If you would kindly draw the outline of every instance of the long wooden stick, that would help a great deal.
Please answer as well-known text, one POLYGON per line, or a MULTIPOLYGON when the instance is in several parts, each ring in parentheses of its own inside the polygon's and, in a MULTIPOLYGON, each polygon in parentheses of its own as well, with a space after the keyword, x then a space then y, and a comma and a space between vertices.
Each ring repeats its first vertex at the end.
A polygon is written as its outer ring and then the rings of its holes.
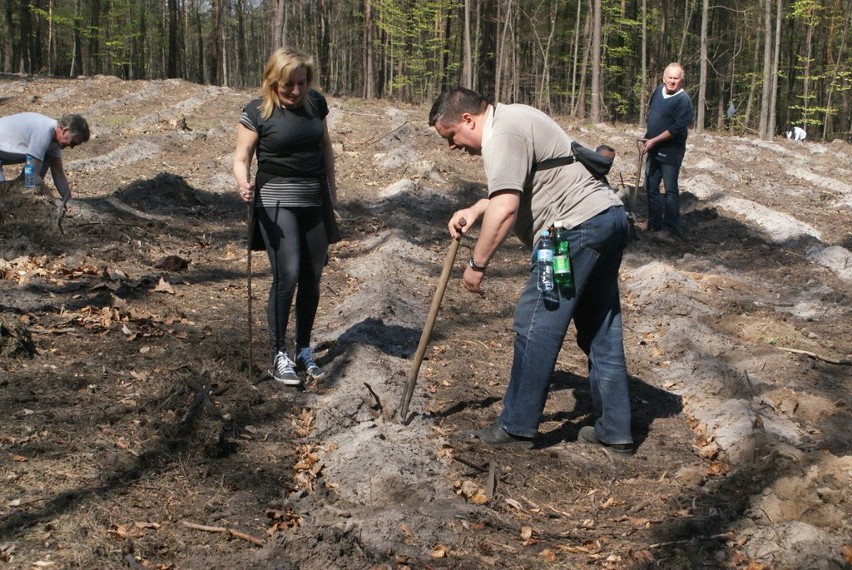
MULTIPOLYGON (((422 332, 419 344, 407 380, 406 389, 400 403, 399 414, 400 420, 404 422, 407 418, 409 405, 414 391, 418 374, 436 319, 439 308, 449 279, 450 273, 455 261, 460 243, 460 237, 453 240, 446 257, 442 273, 440 277, 438 286, 435 292, 426 323, 422 332)), ((461 220, 459 225, 464 226, 465 222, 461 220)))
POLYGON ((636 181, 634 188, 628 194, 628 205, 629 211, 635 214, 636 210, 637 195, 639 191, 644 163, 644 158, 645 154, 644 149, 644 139, 637 139, 637 146, 639 150, 639 156, 637 164, 636 181))
POLYGON ((792 353, 804 355, 814 359, 820 360, 827 363, 837 365, 852 365, 852 359, 837 359, 826 357, 816 353, 809 351, 785 347, 779 346, 778 349, 792 353))
POLYGON ((181 521, 181 525, 187 528, 197 530, 208 532, 222 533, 226 533, 235 538, 245 540, 259 546, 265 546, 265 541, 261 539, 245 533, 226 527, 218 527, 198 524, 183 520, 185 521, 181 521))
POLYGON ((247 234, 247 319, 248 353, 248 371, 249 381, 253 383, 253 337, 252 332, 253 328, 252 323, 252 244, 254 236, 254 203, 250 202, 247 209, 247 221, 248 223, 247 234))

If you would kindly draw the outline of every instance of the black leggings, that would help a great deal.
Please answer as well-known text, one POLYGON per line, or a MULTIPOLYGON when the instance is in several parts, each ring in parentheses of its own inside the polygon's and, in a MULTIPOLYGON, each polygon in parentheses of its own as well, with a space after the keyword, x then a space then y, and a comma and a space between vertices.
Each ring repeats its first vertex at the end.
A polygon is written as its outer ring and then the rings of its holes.
POLYGON ((296 297, 296 350, 310 346, 310 338, 320 298, 320 283, 322 270, 327 260, 328 244, 321 207, 314 207, 272 208, 257 208, 256 213, 271 265, 272 279, 267 310, 271 346, 274 354, 280 351, 286 351, 285 338, 292 300, 298 286, 296 297))

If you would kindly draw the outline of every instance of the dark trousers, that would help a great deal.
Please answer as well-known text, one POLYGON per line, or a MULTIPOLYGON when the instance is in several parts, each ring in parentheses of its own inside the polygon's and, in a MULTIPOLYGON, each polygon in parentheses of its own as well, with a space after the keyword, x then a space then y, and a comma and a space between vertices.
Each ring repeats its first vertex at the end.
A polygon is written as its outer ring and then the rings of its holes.
POLYGON ((293 297, 296 296, 296 350, 308 347, 320 297, 320 283, 322 270, 326 262, 329 247, 323 220, 322 207, 299 207, 257 208, 256 213, 272 269, 272 282, 269 293, 267 312, 271 346, 274 354, 280 351, 286 351, 285 338, 293 297))
POLYGON ((645 183, 645 189, 648 207, 648 230, 655 231, 664 229, 674 232, 678 231, 680 214, 680 206, 678 180, 681 163, 672 164, 660 162, 655 156, 649 156, 646 162, 645 183), (664 183, 665 191, 664 195, 660 193, 660 182, 664 183))

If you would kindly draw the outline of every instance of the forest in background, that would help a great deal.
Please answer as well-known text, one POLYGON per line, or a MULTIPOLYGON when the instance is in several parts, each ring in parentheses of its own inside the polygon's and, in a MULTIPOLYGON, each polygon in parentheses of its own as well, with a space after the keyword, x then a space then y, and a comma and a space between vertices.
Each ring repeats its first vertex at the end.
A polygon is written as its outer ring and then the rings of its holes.
POLYGON ((300 47, 316 56, 322 90, 336 97, 392 98, 415 104, 428 103, 445 87, 462 83, 501 101, 526 103, 545 110, 591 121, 642 122, 649 94, 669 61, 680 61, 686 70, 686 86, 696 107, 696 131, 724 128, 730 103, 736 110, 728 129, 769 139, 794 125, 805 126, 810 138, 852 140, 852 3, 848 0, 695 0, 2 0, 2 68, 5 73, 69 76, 114 75, 128 80, 181 78, 200 83, 252 89, 259 84, 262 67, 272 47, 283 43, 300 47))

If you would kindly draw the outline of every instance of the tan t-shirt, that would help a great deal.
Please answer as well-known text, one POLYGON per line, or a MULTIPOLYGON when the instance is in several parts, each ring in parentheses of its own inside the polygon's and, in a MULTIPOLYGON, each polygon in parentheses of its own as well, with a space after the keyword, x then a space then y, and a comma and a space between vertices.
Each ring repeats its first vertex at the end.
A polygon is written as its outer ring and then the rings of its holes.
POLYGON ((534 164, 549 159, 570 156, 571 139, 559 125, 543 112, 528 106, 519 104, 499 105, 490 109, 483 133, 482 155, 487 178, 489 195, 500 190, 516 190, 521 192, 521 203, 513 231, 527 247, 532 248, 536 236, 556 221, 562 221, 566 228, 574 227, 613 206, 622 206, 621 201, 606 185, 592 177, 581 163, 538 171, 531 176, 534 164))

